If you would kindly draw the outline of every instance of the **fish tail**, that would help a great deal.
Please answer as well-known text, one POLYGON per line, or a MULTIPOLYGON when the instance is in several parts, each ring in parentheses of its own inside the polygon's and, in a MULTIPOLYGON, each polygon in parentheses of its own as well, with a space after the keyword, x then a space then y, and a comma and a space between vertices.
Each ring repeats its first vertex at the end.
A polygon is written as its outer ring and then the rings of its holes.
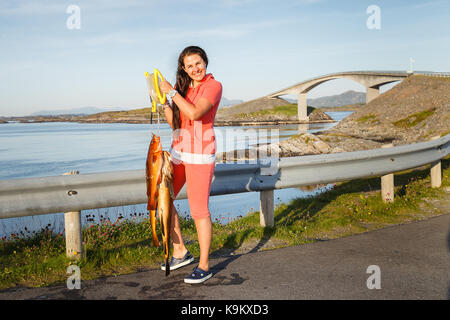
POLYGON ((166 265, 165 272, 165 276, 167 276, 171 273, 170 272, 169 257, 166 257, 165 262, 165 267, 166 265))

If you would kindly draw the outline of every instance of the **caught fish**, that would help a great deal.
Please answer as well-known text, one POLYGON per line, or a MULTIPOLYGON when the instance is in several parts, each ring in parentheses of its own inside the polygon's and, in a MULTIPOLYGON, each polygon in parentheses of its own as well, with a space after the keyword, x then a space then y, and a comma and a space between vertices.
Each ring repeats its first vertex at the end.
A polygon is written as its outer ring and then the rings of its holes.
MULTIPOLYGON (((152 238, 154 246, 159 246, 159 242, 156 230, 156 211, 158 213, 161 229, 166 266, 170 265, 169 264, 170 236, 171 214, 171 209, 174 197, 173 186, 173 167, 170 153, 162 150, 159 136, 153 135, 152 140, 149 147, 146 165, 146 177, 148 204, 147 209, 149 210, 152 230, 152 238)), ((166 267, 166 276, 170 274, 170 268, 166 267)))
POLYGON ((170 153, 166 151, 163 151, 163 161, 161 182, 158 189, 158 214, 161 228, 164 252, 165 256, 166 276, 170 273, 169 261, 170 239, 171 212, 171 208, 173 203, 174 194, 173 189, 173 165, 172 165, 170 153))
POLYGON ((149 146, 146 164, 146 177, 147 193, 148 203, 147 208, 149 211, 152 230, 152 240, 154 246, 159 247, 159 242, 156 231, 156 215, 158 195, 158 185, 161 181, 161 171, 163 162, 162 149, 159 136, 153 135, 151 142, 149 146))

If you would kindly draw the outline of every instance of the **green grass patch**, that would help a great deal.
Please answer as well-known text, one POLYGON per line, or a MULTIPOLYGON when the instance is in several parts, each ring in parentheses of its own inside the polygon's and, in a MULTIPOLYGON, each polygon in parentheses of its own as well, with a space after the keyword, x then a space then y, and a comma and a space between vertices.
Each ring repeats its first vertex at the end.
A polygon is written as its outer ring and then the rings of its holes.
MULTIPOLYGON (((88 116, 89 117, 104 118, 116 119, 125 118, 140 117, 144 117, 146 119, 150 119, 150 116, 151 108, 141 108, 143 109, 138 109, 122 111, 109 111, 96 114, 88 116)), ((164 118, 164 112, 162 108, 158 108, 158 112, 162 118, 163 116, 164 118)), ((156 113, 152 116, 156 117, 156 113)))
MULTIPOLYGON (((248 251, 269 248, 297 245, 351 235, 388 226, 423 219, 440 213, 432 210, 425 211, 419 206, 425 203, 423 199, 438 199, 444 196, 443 188, 430 188, 429 165, 418 169, 395 173, 395 203, 383 203, 380 194, 380 177, 360 179, 336 184, 332 189, 314 197, 300 198, 277 206, 274 213, 275 227, 261 227, 259 223, 259 211, 253 211, 244 216, 227 224, 218 223, 226 217, 221 217, 214 222, 211 253, 248 251)), ((120 218, 113 222, 106 219, 83 230, 84 256, 77 264, 81 269, 82 280, 129 273, 152 268, 158 268, 163 259, 163 249, 152 246, 150 223, 148 217, 138 220, 120 218)), ((72 262, 65 257, 65 241, 62 234, 54 234, 47 228, 38 233, 27 236, 14 236, 10 239, 0 239, 0 289, 18 286, 36 287, 59 283, 63 283, 67 280, 66 269, 72 262)), ((184 240, 189 250, 198 258, 199 250, 194 222, 190 219, 180 219, 184 240)), ((443 179, 443 187, 449 187, 450 156, 442 161, 443 179)))
POLYGON ((375 114, 371 113, 356 119, 357 122, 364 123, 374 123, 378 121, 379 121, 375 114))
MULTIPOLYGON (((231 116, 235 118, 250 117, 261 117, 275 115, 283 115, 288 117, 292 116, 296 116, 298 113, 298 108, 297 104, 289 104, 287 105, 277 106, 271 109, 267 109, 249 113, 241 113, 233 115, 231 116)), ((312 113, 316 108, 309 106, 307 108, 307 113, 308 115, 312 113)))
POLYGON ((398 127, 404 128, 408 128, 416 126, 418 124, 426 119, 430 116, 433 115, 436 109, 432 108, 427 110, 413 114, 407 117, 394 122, 392 124, 398 127))

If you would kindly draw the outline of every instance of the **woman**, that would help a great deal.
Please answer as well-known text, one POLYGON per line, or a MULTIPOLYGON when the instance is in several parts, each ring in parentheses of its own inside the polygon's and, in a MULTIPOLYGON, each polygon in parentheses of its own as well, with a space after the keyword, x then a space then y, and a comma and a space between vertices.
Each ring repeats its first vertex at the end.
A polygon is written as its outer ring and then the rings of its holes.
MULTIPOLYGON (((198 266, 183 280, 187 283, 202 283, 211 277, 212 273, 209 268, 209 253, 212 235, 212 225, 208 206, 211 183, 214 171, 216 146, 213 126, 215 117, 222 94, 222 85, 212 75, 206 73, 208 59, 204 50, 196 46, 189 46, 182 51, 178 59, 175 89, 168 81, 161 81, 160 88, 172 101, 172 106, 165 104, 164 109, 166 118, 173 130, 173 141, 170 151, 174 164, 174 180, 173 184, 175 197, 186 182, 187 186, 187 193, 190 211, 196 227, 200 249, 200 257, 198 266)), ((170 271, 192 263, 194 259, 185 246, 182 238, 177 210, 172 205, 172 213, 171 236, 173 244, 173 254, 170 264, 170 271)), ((162 265, 164 271, 166 266, 162 265)))

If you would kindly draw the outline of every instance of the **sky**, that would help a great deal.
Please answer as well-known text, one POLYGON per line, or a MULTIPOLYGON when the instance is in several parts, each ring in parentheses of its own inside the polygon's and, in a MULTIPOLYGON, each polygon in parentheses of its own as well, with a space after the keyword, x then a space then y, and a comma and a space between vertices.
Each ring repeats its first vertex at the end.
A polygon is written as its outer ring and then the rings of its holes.
MULTIPOLYGON (((26 116, 36 111, 85 107, 134 109, 150 106, 144 73, 157 67, 169 82, 174 83, 178 55, 186 46, 197 45, 206 50, 209 60, 208 70, 223 86, 223 97, 247 101, 258 98, 308 79, 333 72, 367 70, 408 70, 413 57, 413 70, 450 71, 450 0, 415 1, 313 0, 125 0, 14 0, 2 0, 0 4, 0 116, 26 116), (367 11, 370 6, 378 8, 379 15, 374 11, 367 11)), ((364 87, 349 80, 333 80, 320 85, 308 93, 308 98, 337 94, 348 90, 365 91, 364 87)))

